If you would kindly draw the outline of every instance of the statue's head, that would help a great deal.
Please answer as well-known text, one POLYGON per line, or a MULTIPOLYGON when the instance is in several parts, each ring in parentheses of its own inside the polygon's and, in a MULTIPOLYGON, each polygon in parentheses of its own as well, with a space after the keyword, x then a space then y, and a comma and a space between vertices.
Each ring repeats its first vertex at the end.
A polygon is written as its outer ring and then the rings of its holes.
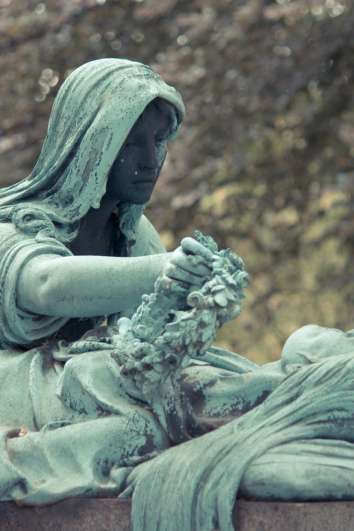
POLYGON ((126 203, 145 204, 149 199, 158 178, 167 153, 167 145, 169 140, 178 128, 178 120, 175 107, 164 99, 156 98, 147 106, 130 131, 112 166, 108 176, 106 195, 113 200, 126 203))
POLYGON ((47 134, 37 163, 28 178, 7 188, 0 189, 0 220, 8 218, 16 211, 17 222, 22 215, 30 216, 30 212, 44 212, 54 223, 65 239, 65 230, 69 234, 76 222, 83 218, 90 208, 99 208, 104 194, 109 194, 119 202, 142 205, 148 201, 166 155, 167 143, 176 132, 184 114, 184 107, 180 94, 147 66, 133 61, 118 59, 101 59, 84 64, 71 73, 61 87, 55 99, 49 121, 47 134))

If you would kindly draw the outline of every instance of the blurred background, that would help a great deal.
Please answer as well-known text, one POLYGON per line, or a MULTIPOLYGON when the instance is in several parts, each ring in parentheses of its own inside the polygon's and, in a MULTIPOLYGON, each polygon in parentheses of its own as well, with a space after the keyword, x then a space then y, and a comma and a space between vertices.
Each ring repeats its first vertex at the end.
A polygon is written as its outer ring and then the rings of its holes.
POLYGON ((182 92, 187 108, 187 118, 173 145, 147 213, 171 250, 196 228, 212 235, 222 247, 230 247, 244 258, 252 279, 241 317, 225 326, 219 334, 218 343, 260 362, 276 359, 287 336, 302 324, 313 323, 346 329, 354 328, 354 78, 354 8, 352 0, 54 0, 42 2, 30 0, 0 0, 0 185, 4 186, 25 177, 31 170, 39 153, 54 96, 65 77, 77 66, 89 60, 106 57, 124 57, 148 63, 182 92))

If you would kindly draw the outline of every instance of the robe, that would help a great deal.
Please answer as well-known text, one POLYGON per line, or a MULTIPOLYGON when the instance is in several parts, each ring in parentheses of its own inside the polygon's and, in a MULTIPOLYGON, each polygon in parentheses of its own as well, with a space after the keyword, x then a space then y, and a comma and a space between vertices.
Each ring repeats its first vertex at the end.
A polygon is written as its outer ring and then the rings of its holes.
MULTIPOLYGON (((133 464, 171 446, 178 423, 187 425, 188 437, 198 436, 243 413, 260 401, 277 385, 279 377, 272 369, 268 377, 253 378, 253 385, 249 385, 249 376, 259 367, 242 357, 215 347, 210 348, 203 361, 195 358, 183 372, 180 384, 186 409, 173 416, 174 427, 166 431, 153 414, 148 403, 129 394, 117 364, 111 357, 112 347, 104 342, 101 349, 86 352, 75 347, 80 340, 68 342, 60 340, 60 331, 69 320, 25 312, 17 304, 17 281, 23 267, 33 257, 43 253, 69 257, 72 253, 64 244, 50 237, 34 238, 22 233, 11 224, 2 223, 0 227, 0 278, 2 302, 0 306, 0 432, 3 443, 0 455, 0 479, 0 499, 16 501, 23 504, 49 503, 74 495, 112 495, 120 492, 122 475, 133 464)), ((134 244, 131 249, 131 257, 164 252, 164 248, 156 231, 146 217, 142 215, 137 226, 134 244)), ((98 325, 84 335, 102 341, 102 331, 109 332, 96 321, 98 325)))
MULTIPOLYGON (((176 132, 184 114, 184 106, 179 93, 146 65, 122 59, 103 59, 88 63, 75 70, 62 85, 55 100, 42 150, 31 174, 24 180, 0 191, 0 500, 13 500, 22 504, 46 504, 72 496, 116 495, 127 486, 133 489, 133 525, 135 531, 210 531, 216 527, 223 531, 232 530, 232 513, 238 495, 288 499, 341 499, 353 496, 354 389, 353 334, 314 327, 302 329, 289 339, 278 362, 259 367, 238 355, 216 347, 209 348, 203 359, 194 359, 183 369, 174 394, 164 398, 179 405, 170 423, 161 424, 143 398, 132 396, 104 338, 110 327, 103 329, 98 319, 90 333, 102 345, 98 350, 78 348, 77 342, 60 342, 60 331, 68 324, 66 319, 27 313, 17 305, 17 283, 22 267, 35 256, 47 253, 65 257, 71 254, 67 245, 76 235, 80 221, 91 208, 98 208, 105 193, 108 173, 133 125, 149 103, 156 98, 163 98, 174 106, 176 114, 176 132)), ((143 215, 143 205, 119 205, 120 220, 119 229, 126 239, 128 252, 136 256, 163 251, 156 232, 143 215)))

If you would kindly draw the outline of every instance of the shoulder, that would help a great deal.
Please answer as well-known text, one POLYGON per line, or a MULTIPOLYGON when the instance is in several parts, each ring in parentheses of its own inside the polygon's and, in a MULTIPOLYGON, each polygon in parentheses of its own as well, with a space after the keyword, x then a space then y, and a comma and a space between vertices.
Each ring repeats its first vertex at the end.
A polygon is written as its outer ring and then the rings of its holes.
POLYGON ((144 214, 140 219, 138 224, 136 236, 136 242, 132 248, 132 256, 141 256, 153 254, 158 254, 166 252, 166 250, 157 231, 153 225, 144 214))
POLYGON ((19 230, 12 223, 0 223, 0 293, 4 286, 9 283, 9 278, 13 279, 17 279, 23 267, 41 255, 66 256, 72 255, 71 251, 61 242, 54 238, 39 233, 36 235, 28 235, 19 230))
POLYGON ((17 234, 18 232, 15 227, 12 223, 1 223, 0 221, 0 241, 8 238, 17 234))
MULTIPOLYGON (((70 255, 72 254, 67 246, 57 239, 51 236, 43 235, 39 232, 38 234, 27 234, 21 230, 20 230, 12 223, 0 223, 0 249, 9 248, 15 246, 16 248, 29 247, 40 249, 45 248, 46 252, 47 253, 52 251, 55 254, 66 254, 70 255)), ((0 256, 4 253, 0 251, 0 256)))
POLYGON ((11 223, 0 223, 0 262, 4 255, 6 250, 11 248, 26 238, 26 236, 16 229, 16 227, 11 223))

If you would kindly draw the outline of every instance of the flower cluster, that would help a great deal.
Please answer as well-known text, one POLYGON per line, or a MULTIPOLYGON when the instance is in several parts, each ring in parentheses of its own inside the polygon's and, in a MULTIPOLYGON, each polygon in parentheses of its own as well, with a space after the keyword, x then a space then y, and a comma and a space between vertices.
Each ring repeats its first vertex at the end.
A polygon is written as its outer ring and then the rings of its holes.
POLYGON ((189 294, 186 300, 186 309, 180 311, 174 307, 173 286, 161 278, 156 281, 154 294, 144 296, 142 303, 135 313, 131 320, 121 319, 118 323, 118 333, 114 337, 114 351, 112 355, 121 367, 121 374, 129 380, 147 397, 156 392, 156 387, 172 373, 176 376, 189 362, 191 358, 202 356, 215 337, 217 328, 240 313, 242 300, 244 296, 244 289, 248 284, 248 276, 242 260, 229 249, 219 251, 213 239, 198 232, 194 234, 194 238, 211 252, 209 265, 211 273, 205 278, 205 282, 200 289, 189 294))

